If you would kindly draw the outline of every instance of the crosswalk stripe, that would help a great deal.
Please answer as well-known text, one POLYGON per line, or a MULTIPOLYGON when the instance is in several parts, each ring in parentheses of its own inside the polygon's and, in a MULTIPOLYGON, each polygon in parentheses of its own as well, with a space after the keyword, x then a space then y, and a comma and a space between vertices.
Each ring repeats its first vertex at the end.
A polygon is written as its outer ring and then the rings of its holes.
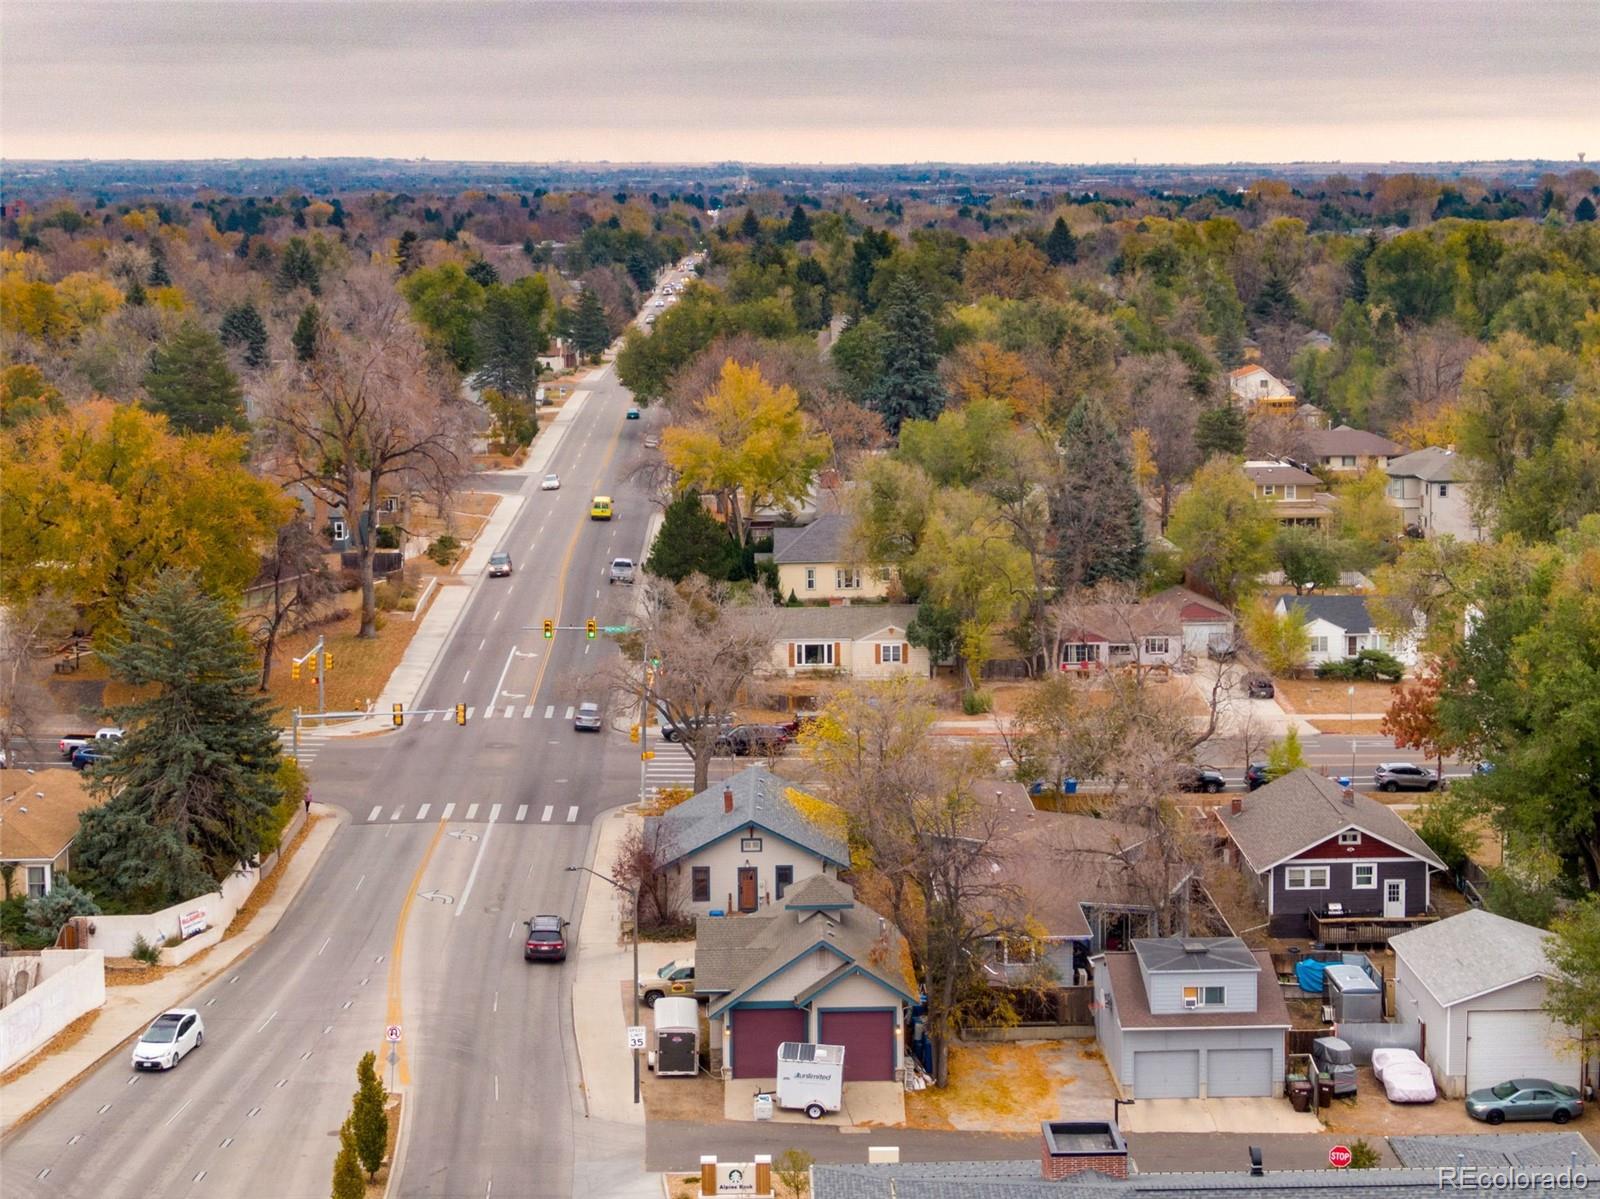
POLYGON ((514 710, 515 706, 509 704, 505 706, 503 716, 508 719, 514 717, 514 710))
POLYGON ((397 821, 399 820, 403 810, 403 806, 397 806, 394 810, 390 817, 391 822, 397 821))
POLYGON ((468 806, 467 810, 464 817, 465 821, 471 821, 475 819, 480 804, 475 803, 468 806))
POLYGON ((570 705, 567 707, 565 719, 570 720, 574 718, 575 714, 575 707, 570 705))
POLYGON ((427 803, 423 803, 419 809, 417 817, 419 821, 425 820, 431 804, 427 803))
POLYGON ((531 718, 535 710, 535 705, 530 704, 526 706, 522 717, 525 719, 531 718))
POLYGON ((493 823, 497 821, 501 810, 501 804, 492 804, 488 817, 488 822, 493 823))
POLYGON ((547 822, 551 821, 554 810, 553 805, 545 805, 541 818, 541 822, 547 822))
POLYGON ((377 820, 382 811, 382 806, 378 805, 373 807, 367 819, 369 823, 377 820))
POLYGON ((423 719, 423 723, 431 722, 436 713, 431 710, 424 714, 423 719))
POLYGON ((547 705, 544 716, 547 720, 554 716, 555 706, 553 705, 547 705))
POLYGON ((578 814, 580 808, 576 805, 569 807, 567 818, 567 823, 573 823, 576 821, 578 814))
POLYGON ((466 713, 466 718, 469 720, 473 719, 475 711, 475 707, 468 707, 466 713))
POLYGON ((526 817, 528 810, 528 805, 523 804, 518 806, 515 817, 516 822, 522 822, 526 817))
POLYGON ((451 817, 457 804, 452 802, 446 804, 442 812, 441 817, 442 821, 448 821, 451 817))

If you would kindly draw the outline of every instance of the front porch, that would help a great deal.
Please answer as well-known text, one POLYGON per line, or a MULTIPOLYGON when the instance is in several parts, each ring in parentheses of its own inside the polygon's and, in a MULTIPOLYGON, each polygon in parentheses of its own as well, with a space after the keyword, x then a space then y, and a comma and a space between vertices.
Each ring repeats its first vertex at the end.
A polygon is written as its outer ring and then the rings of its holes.
POLYGON ((1391 936, 1439 920, 1439 914, 1433 911, 1411 916, 1356 915, 1329 911, 1319 912, 1307 912, 1308 934, 1314 942, 1330 947, 1346 947, 1360 945, 1386 945, 1391 936))

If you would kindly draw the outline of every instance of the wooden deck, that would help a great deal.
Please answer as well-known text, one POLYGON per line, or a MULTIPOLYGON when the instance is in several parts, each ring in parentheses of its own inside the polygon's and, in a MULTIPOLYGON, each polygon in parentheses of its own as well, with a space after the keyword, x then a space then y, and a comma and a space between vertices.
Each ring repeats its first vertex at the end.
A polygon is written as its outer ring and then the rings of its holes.
POLYGON ((1386 917, 1366 915, 1321 915, 1313 912, 1308 915, 1308 926, 1311 937, 1317 942, 1329 946, 1386 945, 1390 936, 1437 921, 1440 917, 1434 913, 1403 917, 1386 917))

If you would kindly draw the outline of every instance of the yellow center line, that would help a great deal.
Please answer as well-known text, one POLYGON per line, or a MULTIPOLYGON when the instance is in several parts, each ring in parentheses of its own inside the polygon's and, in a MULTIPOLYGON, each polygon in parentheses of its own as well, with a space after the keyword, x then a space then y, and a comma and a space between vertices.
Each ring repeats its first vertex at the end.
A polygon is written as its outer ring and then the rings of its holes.
MULTIPOLYGON (((403 1025, 402 978, 403 947, 409 915, 427 867, 445 829, 445 821, 441 819, 422 857, 400 909, 392 942, 387 987, 387 1025, 403 1025)), ((557 578, 556 621, 560 621, 562 602, 571 562, 583 528, 581 523, 570 540, 557 578)), ((396 1080, 401 1087, 410 1086, 407 1052, 403 1041, 393 1047, 397 1053, 396 1080)), ((551 655, 548 651, 542 658, 530 696, 531 700, 537 700, 551 655)), ((621 425, 613 435, 601 464, 602 475, 609 466, 620 442, 621 425)), ((385 1041, 384 1050, 390 1048, 385 1041)))

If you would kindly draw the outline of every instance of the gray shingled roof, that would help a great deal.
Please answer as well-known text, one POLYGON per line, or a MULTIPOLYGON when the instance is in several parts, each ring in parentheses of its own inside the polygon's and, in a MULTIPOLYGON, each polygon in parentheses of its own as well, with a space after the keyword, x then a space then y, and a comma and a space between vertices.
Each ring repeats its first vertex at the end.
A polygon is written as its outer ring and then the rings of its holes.
POLYGON ((1340 784, 1309 769, 1298 769, 1241 798, 1242 811, 1236 814, 1226 807, 1215 811, 1251 869, 1260 874, 1297 853, 1352 827, 1390 843, 1441 870, 1446 866, 1405 821, 1389 807, 1357 792, 1347 804, 1340 784))
POLYGON ((1332 428, 1311 430, 1305 435, 1308 446, 1316 456, 1364 455, 1390 457, 1401 454, 1402 446, 1376 433, 1340 424, 1332 428))
POLYGON ((820 515, 808 525, 795 528, 778 527, 773 530, 773 561, 778 564, 822 564, 847 562, 849 555, 849 543, 852 517, 846 515, 820 515))
MULTIPOLYGON (((1098 1175, 1052 1182, 1040 1179, 1040 1161, 911 1162, 891 1164, 819 1164, 813 1167, 813 1199, 1184 1199, 1247 1195, 1268 1199, 1295 1199, 1306 1194, 1331 1199, 1411 1199, 1441 1192, 1438 1168, 1397 1168, 1358 1170, 1272 1170, 1269 1156, 1265 1175, 1251 1178, 1246 1160, 1237 1172, 1140 1173, 1122 1181, 1098 1175)), ((1487 1182, 1470 1188, 1470 1194, 1487 1199, 1570 1196, 1575 1187, 1559 1191, 1519 1182, 1487 1182)), ((1589 1176, 1591 1188, 1600 1184, 1600 1168, 1584 1166, 1581 1154, 1579 1170, 1589 1176)), ((1399 1138, 1419 1142, 1455 1138, 1399 1138)), ((1491 1141, 1498 1137, 1459 1138, 1491 1141)))
MULTIPOLYGON (((852 891, 843 884, 836 884, 851 901, 849 908, 828 911, 790 910, 775 905, 751 914, 734 917, 699 917, 696 926, 696 991, 713 994, 712 1015, 739 1001, 741 995, 821 944, 839 951, 846 966, 853 966, 909 997, 912 993, 910 981, 903 976, 904 940, 896 928, 870 909, 854 903, 852 891)), ((809 984, 796 989, 796 999, 815 991, 809 984)))
POLYGON ((1248 478, 1257 485, 1266 484, 1282 485, 1290 484, 1316 487, 1320 482, 1314 475, 1290 463, 1271 461, 1251 461, 1245 463, 1242 469, 1248 478))
POLYGON ((1268 950, 1250 951, 1256 970, 1256 1009, 1252 1012, 1218 1011, 1203 1009, 1170 1013, 1152 1013, 1134 951, 1109 951, 1099 956, 1113 997, 1116 1022, 1126 1030, 1232 1028, 1243 1027, 1288 1028, 1292 1023, 1268 950))
POLYGON ((1258 970, 1260 966, 1248 947, 1236 937, 1165 937, 1134 939, 1133 950, 1148 973, 1176 972, 1258 970))
POLYGON ((1351 634, 1364 634, 1370 632, 1373 626, 1366 597, 1358 595, 1310 595, 1283 597, 1287 608, 1305 613, 1308 619, 1321 619, 1351 634))
POLYGON ((660 829, 672 856, 667 865, 751 823, 811 851, 842 867, 849 864, 848 847, 844 841, 814 824, 791 803, 785 792, 792 785, 760 764, 744 770, 694 796, 659 816, 646 819, 646 831, 660 829), (732 790, 734 797, 733 812, 725 811, 724 790, 732 790))
POLYGON ((916 614, 918 606, 909 604, 859 603, 821 607, 784 607, 776 610, 779 640, 822 639, 856 640, 891 626, 897 631, 892 635, 901 637, 916 614))
POLYGON ((1425 1168, 1455 1165, 1464 1158, 1464 1164, 1488 1168, 1562 1169, 1568 1167, 1576 1153, 1579 1166, 1600 1166, 1600 1156, 1580 1133, 1564 1131, 1540 1133, 1496 1133, 1426 1136, 1392 1136, 1388 1138, 1390 1148, 1403 1166, 1425 1168))
POLYGON ((1446 1007, 1537 975, 1549 975, 1552 970, 1545 951, 1545 931, 1480 909, 1470 909, 1455 916, 1393 936, 1388 944, 1398 958, 1403 959, 1437 1001, 1446 1007))
POLYGON ((1427 447, 1389 460, 1384 472, 1391 478, 1400 477, 1415 477, 1427 482, 1452 482, 1464 478, 1464 466, 1459 456, 1452 450, 1439 447, 1427 447))

